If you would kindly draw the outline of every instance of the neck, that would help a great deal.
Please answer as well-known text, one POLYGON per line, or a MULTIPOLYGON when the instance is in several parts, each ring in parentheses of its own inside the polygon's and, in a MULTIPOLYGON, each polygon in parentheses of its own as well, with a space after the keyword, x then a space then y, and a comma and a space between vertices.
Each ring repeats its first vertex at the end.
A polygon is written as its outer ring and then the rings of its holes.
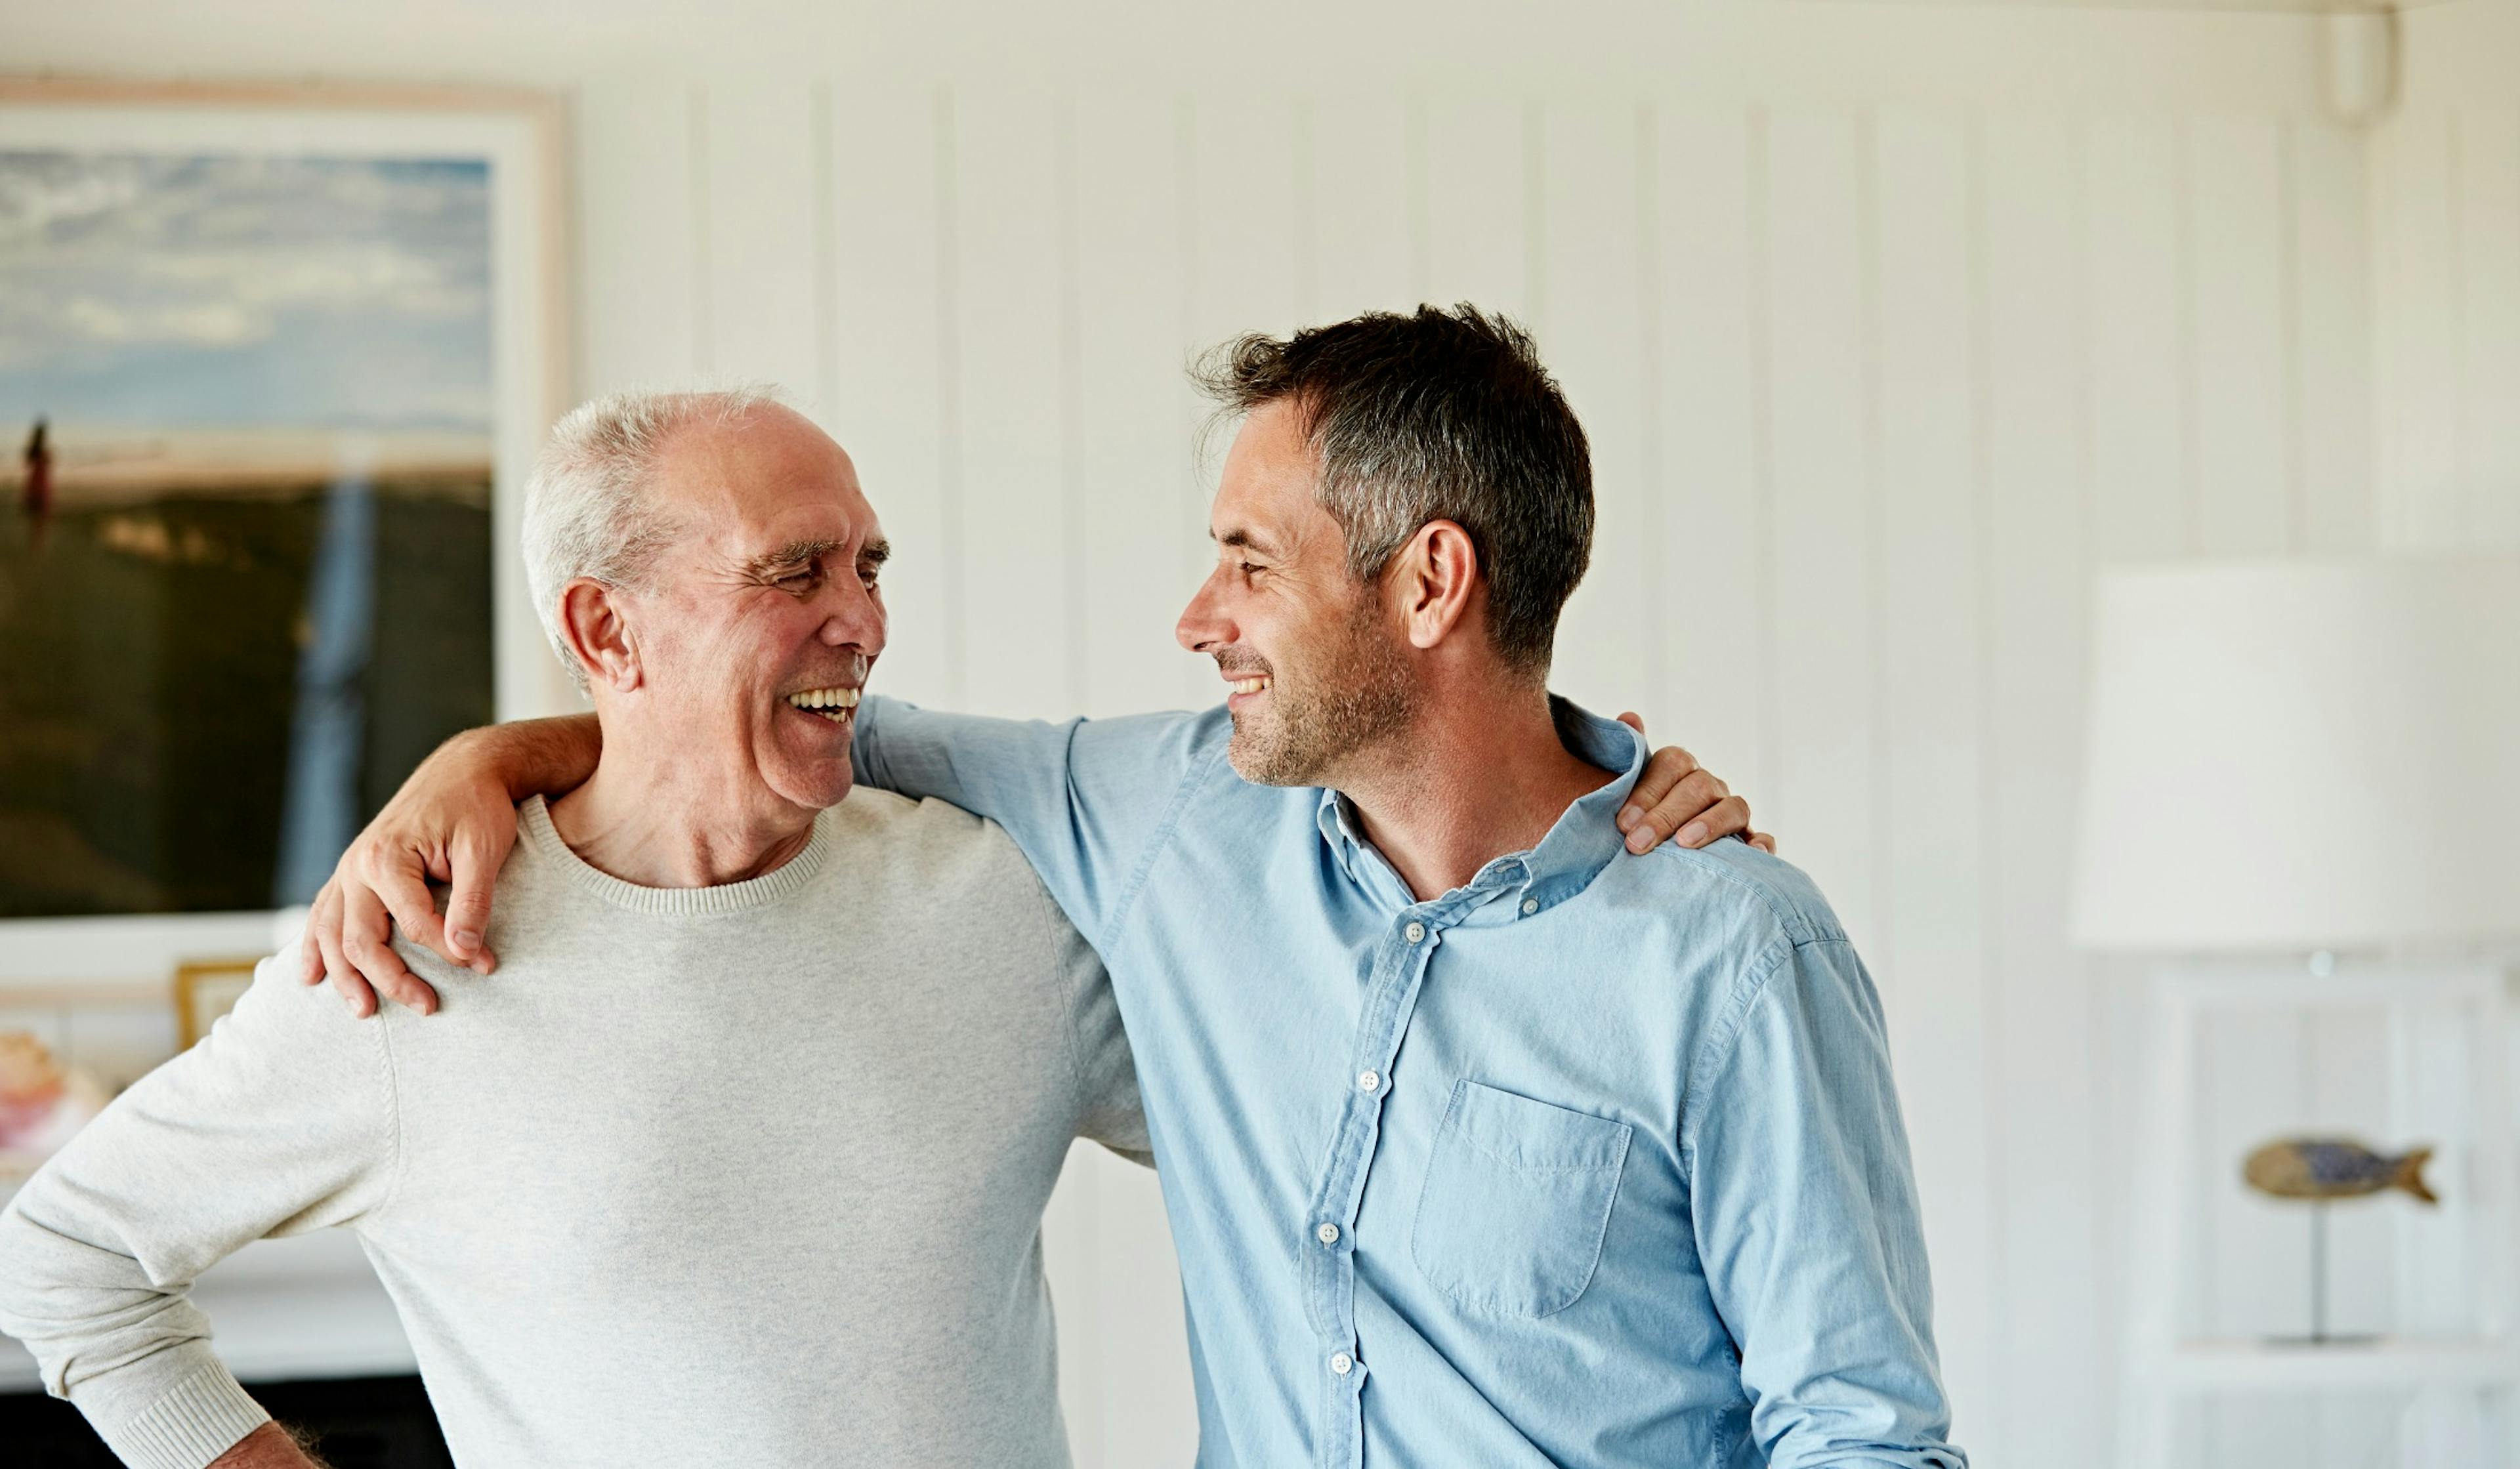
POLYGON ((1513 687, 1500 698, 1494 689, 1432 698, 1408 731, 1388 741, 1337 787, 1354 804, 1367 836, 1420 901, 1463 885, 1490 860, 1536 846, 1573 801, 1606 783, 1606 773, 1567 750, 1557 734, 1544 687, 1513 687))
POLYGON ((701 888, 742 882, 773 872, 803 850, 812 836, 815 811, 742 788, 740 781, 715 772, 703 772, 661 751, 645 755, 608 730, 597 770, 586 782, 549 805, 555 832, 583 862, 620 880, 654 888, 701 888))

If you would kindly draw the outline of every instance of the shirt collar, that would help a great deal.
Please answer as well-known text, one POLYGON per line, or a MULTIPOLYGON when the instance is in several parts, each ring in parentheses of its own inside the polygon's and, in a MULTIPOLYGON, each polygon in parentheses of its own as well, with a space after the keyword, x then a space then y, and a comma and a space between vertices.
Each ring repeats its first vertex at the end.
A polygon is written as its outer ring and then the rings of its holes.
MULTIPOLYGON (((1553 694, 1550 701, 1561 740, 1575 753, 1596 766, 1617 773, 1606 784, 1575 800, 1534 848, 1493 859, 1472 879, 1467 891, 1491 894, 1506 891, 1535 899, 1545 908, 1583 890, 1598 873, 1626 849, 1614 819, 1642 773, 1647 752, 1642 736, 1620 722, 1597 716, 1553 694)), ((1358 828, 1352 804, 1336 790, 1323 789, 1316 818, 1323 839, 1350 881, 1372 886, 1374 880, 1359 868, 1367 846, 1358 828)), ((1378 858, 1361 865, 1397 886, 1397 879, 1378 858)), ((1414 901, 1403 886, 1398 897, 1403 907, 1414 901)))

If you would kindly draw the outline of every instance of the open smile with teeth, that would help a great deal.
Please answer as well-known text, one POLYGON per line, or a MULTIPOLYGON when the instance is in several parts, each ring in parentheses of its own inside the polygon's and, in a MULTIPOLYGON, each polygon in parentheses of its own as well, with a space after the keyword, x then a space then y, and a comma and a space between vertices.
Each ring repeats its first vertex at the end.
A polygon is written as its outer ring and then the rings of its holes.
POLYGON ((1231 689, 1236 693, 1248 694, 1260 692, 1269 687, 1269 679, 1265 677, 1252 677, 1232 682, 1231 689))
POLYGON ((857 688, 838 687, 798 691, 787 696, 787 702, 794 707, 835 724, 848 722, 859 701, 860 691, 857 688))

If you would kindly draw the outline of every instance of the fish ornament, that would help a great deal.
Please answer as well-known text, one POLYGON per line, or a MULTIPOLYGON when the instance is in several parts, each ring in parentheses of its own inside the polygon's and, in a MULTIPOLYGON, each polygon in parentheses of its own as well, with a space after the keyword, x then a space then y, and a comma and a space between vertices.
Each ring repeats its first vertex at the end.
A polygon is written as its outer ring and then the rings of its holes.
POLYGON ((2438 1204, 2438 1198, 2421 1176, 2435 1149, 2420 1145, 2393 1158, 2353 1139, 2329 1137, 2278 1139, 2257 1148, 2243 1161, 2243 1179, 2250 1187, 2274 1197, 2325 1201, 2370 1195, 2397 1188, 2427 1204, 2438 1204))

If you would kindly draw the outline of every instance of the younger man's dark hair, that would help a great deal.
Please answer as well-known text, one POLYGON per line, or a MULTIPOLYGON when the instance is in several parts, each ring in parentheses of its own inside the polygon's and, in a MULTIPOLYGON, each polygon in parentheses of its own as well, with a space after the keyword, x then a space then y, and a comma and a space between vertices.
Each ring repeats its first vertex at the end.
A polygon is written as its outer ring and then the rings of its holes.
POLYGON ((1370 581, 1427 521, 1449 519, 1467 531, 1489 585, 1488 616, 1497 650, 1512 668, 1536 678, 1547 674, 1557 617, 1588 565, 1595 516, 1588 442, 1580 424, 1521 326, 1463 302, 1450 309, 1422 306, 1412 315, 1375 312, 1278 338, 1250 334, 1215 348, 1192 371, 1198 385, 1231 412, 1244 413, 1281 400, 1295 405, 1322 464, 1318 500, 1344 528, 1350 572, 1370 581))

